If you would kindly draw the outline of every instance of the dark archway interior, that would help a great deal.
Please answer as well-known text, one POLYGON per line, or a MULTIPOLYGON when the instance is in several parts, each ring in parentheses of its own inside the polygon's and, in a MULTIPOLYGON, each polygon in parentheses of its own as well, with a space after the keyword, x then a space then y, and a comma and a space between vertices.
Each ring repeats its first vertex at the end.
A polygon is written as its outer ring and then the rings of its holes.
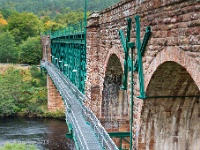
POLYGON ((153 76, 148 86, 148 88, 146 94, 149 96, 189 96, 200 95, 199 92, 197 85, 194 82, 190 75, 185 68, 178 64, 174 62, 168 61, 170 62, 166 62, 159 66, 153 76))
POLYGON ((178 64, 174 62, 166 62, 159 66, 152 77, 147 89, 146 95, 154 98, 149 98, 145 99, 141 116, 141 123, 139 139, 139 149, 142 150, 150 149, 151 150, 179 150, 200 149, 200 110, 200 97, 194 97, 196 96, 200 96, 200 92, 197 86, 192 78, 185 68, 178 64), (161 96, 170 96, 166 97, 161 98, 161 96), (155 98, 154 96, 159 96, 159 98, 155 98), (192 96, 190 97, 184 97, 186 96, 192 96))
POLYGON ((102 97, 102 117, 101 121, 104 126, 107 130, 112 129, 119 128, 120 121, 123 116, 128 114, 128 103, 124 98, 124 92, 121 90, 119 89, 121 88, 123 72, 119 58, 114 54, 110 57, 110 58, 107 65, 107 69, 105 75, 103 88, 102 97))

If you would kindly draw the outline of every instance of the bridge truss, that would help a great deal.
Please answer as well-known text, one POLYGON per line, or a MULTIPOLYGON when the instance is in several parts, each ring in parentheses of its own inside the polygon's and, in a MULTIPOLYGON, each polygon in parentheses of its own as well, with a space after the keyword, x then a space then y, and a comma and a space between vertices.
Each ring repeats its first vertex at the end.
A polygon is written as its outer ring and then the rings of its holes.
POLYGON ((41 61, 41 67, 46 69, 47 72, 51 78, 65 103, 66 109, 66 121, 68 125, 70 131, 66 136, 72 138, 75 141, 76 149, 85 150, 98 150, 102 149, 111 150, 119 150, 99 121, 96 117, 91 110, 84 105, 84 98, 86 71, 86 31, 84 28, 84 23, 81 22, 79 23, 57 31, 53 33, 50 33, 51 45, 51 59, 52 63, 47 61, 41 61))
POLYGON ((79 23, 67 27, 57 31, 50 34, 51 43, 52 57, 52 62, 78 89, 83 93, 84 93, 85 89, 86 67, 86 35, 84 30, 84 26, 83 22, 79 22, 79 23))

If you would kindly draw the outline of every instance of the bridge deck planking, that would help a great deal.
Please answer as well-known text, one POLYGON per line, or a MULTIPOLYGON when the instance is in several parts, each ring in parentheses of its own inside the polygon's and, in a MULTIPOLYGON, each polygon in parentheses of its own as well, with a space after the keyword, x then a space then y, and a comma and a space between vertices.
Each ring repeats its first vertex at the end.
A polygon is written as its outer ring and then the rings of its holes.
POLYGON ((113 150, 118 149, 103 127, 101 125, 99 126, 100 123, 97 118, 89 119, 89 121, 85 119, 92 115, 92 112, 86 108, 83 104, 84 95, 78 91, 76 87, 69 81, 67 79, 54 65, 48 62, 47 62, 40 65, 46 68, 48 73, 52 79, 54 83, 61 95, 65 103, 66 107, 66 120, 72 125, 73 129, 73 135, 75 138, 78 148, 76 149, 82 149, 93 150, 104 149, 113 150), (90 121, 93 120, 93 122, 90 121))

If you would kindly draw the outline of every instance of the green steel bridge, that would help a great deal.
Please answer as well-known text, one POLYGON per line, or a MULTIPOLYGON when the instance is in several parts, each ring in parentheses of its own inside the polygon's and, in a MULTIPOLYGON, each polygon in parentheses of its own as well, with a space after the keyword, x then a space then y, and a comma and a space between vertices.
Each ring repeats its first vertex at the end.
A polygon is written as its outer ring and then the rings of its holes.
POLYGON ((45 61, 41 61, 41 67, 46 69, 47 72, 51 78, 65 103, 66 111, 66 121, 69 128, 69 132, 66 136, 73 139, 75 141, 76 149, 85 150, 99 150, 103 149, 110 150, 117 150, 118 148, 112 140, 109 135, 96 117, 91 110, 84 105, 85 80, 86 76, 86 31, 84 30, 84 26, 82 22, 68 27, 50 34, 51 46, 51 58, 52 62, 45 61))
POLYGON ((66 121, 70 131, 67 135, 67 137, 71 138, 75 141, 76 149, 87 150, 97 150, 101 149, 112 150, 122 149, 122 139, 130 144, 130 149, 132 149, 132 134, 133 112, 133 85, 133 71, 138 72, 139 77, 140 89, 140 94, 139 98, 146 98, 144 90, 144 84, 142 62, 142 57, 144 53, 146 46, 151 34, 151 28, 149 27, 146 28, 146 32, 142 42, 140 40, 140 29, 139 16, 135 16, 136 28, 136 43, 130 42, 131 25, 132 21, 129 17, 127 20, 127 34, 125 39, 123 31, 119 30, 119 35, 125 55, 124 65, 124 69, 123 84, 122 89, 127 90, 127 84, 128 72, 131 71, 131 101, 130 128, 130 132, 124 132, 110 133, 108 134, 100 122, 89 108, 86 107, 84 103, 85 97, 84 93, 85 93, 86 65, 86 32, 85 23, 81 22, 76 24, 57 31, 53 33, 49 32, 51 44, 51 62, 48 62, 46 58, 45 61, 41 61, 41 67, 46 69, 47 72, 51 78, 65 103, 66 111, 66 121), (120 147, 118 148, 111 138, 112 137, 116 137, 120 138, 120 147), (137 52, 137 56, 134 60, 133 54, 133 50, 136 44, 137 52), (129 57, 129 49, 131 49, 131 57, 129 57), (130 141, 127 140, 126 137, 130 137, 130 141))

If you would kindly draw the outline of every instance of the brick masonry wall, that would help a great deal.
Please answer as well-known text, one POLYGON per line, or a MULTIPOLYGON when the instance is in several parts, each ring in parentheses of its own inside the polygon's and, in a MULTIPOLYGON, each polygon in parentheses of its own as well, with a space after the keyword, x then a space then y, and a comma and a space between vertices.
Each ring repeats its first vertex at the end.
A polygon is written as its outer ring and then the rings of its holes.
POLYGON ((50 37, 48 36, 43 36, 41 41, 43 53, 42 57, 43 56, 42 60, 49 60, 47 61, 51 62, 51 54, 50 41, 50 37))
MULTIPOLYGON (((65 107, 64 102, 61 97, 54 84, 50 77, 50 76, 47 75, 47 89, 48 105, 48 110, 53 112, 59 110, 63 111, 64 113, 65 107)), ((50 41, 50 37, 48 36, 43 36, 41 42, 43 49, 42 48, 43 53, 43 56, 42 61, 49 60, 47 61, 51 62, 51 54, 50 41)))
POLYGON ((60 93, 57 90, 52 80, 48 75, 47 77, 47 86, 48 94, 47 92, 48 96, 48 110, 53 112, 59 110, 60 112, 60 110, 64 112, 65 108, 64 101, 63 102, 61 95, 60 97, 60 93))
MULTIPOLYGON (((131 36, 131 41, 135 41, 135 30, 134 17, 137 13, 140 17, 141 25, 141 40, 145 31, 145 27, 149 25, 152 29, 152 36, 149 42, 143 59, 143 63, 145 84, 145 89, 147 90, 149 84, 152 79, 154 73, 161 64, 168 61, 172 61, 184 67, 194 81, 195 85, 197 86, 196 93, 200 90, 200 34, 200 0, 143 0, 139 1, 131 0, 123 0, 115 5, 102 11, 102 12, 92 14, 88 21, 87 40, 87 74, 86 87, 87 103, 98 116, 101 116, 101 109, 103 85, 108 61, 111 55, 114 54, 118 57, 123 68, 124 54, 120 41, 118 33, 121 28, 126 33, 126 18, 130 17, 133 21, 131 36)), ((138 138, 140 130, 141 113, 146 107, 146 105, 143 107, 143 100, 135 98, 134 115, 134 130, 135 142, 134 147, 138 147, 138 138)), ((138 85, 137 74, 135 74, 135 95, 139 95, 138 90, 139 89, 138 85)), ((179 76, 176 80, 183 78, 179 76)), ((131 93, 128 91, 129 97, 131 93)))
POLYGON ((200 105, 199 103, 200 97, 180 97, 184 95, 190 96, 195 95, 200 95, 200 92, 197 86, 186 69, 177 63, 170 61, 168 61, 159 66, 155 72, 148 86, 146 94, 149 96, 170 96, 172 97, 158 98, 149 98, 144 100, 144 104, 143 109, 141 115, 141 123, 139 139, 139 149, 143 150, 148 149, 160 149, 158 150, 167 149, 175 149, 179 150, 186 149, 199 149, 200 147, 197 141, 200 141, 200 126, 197 124, 200 120, 199 113, 200 115, 200 105))

